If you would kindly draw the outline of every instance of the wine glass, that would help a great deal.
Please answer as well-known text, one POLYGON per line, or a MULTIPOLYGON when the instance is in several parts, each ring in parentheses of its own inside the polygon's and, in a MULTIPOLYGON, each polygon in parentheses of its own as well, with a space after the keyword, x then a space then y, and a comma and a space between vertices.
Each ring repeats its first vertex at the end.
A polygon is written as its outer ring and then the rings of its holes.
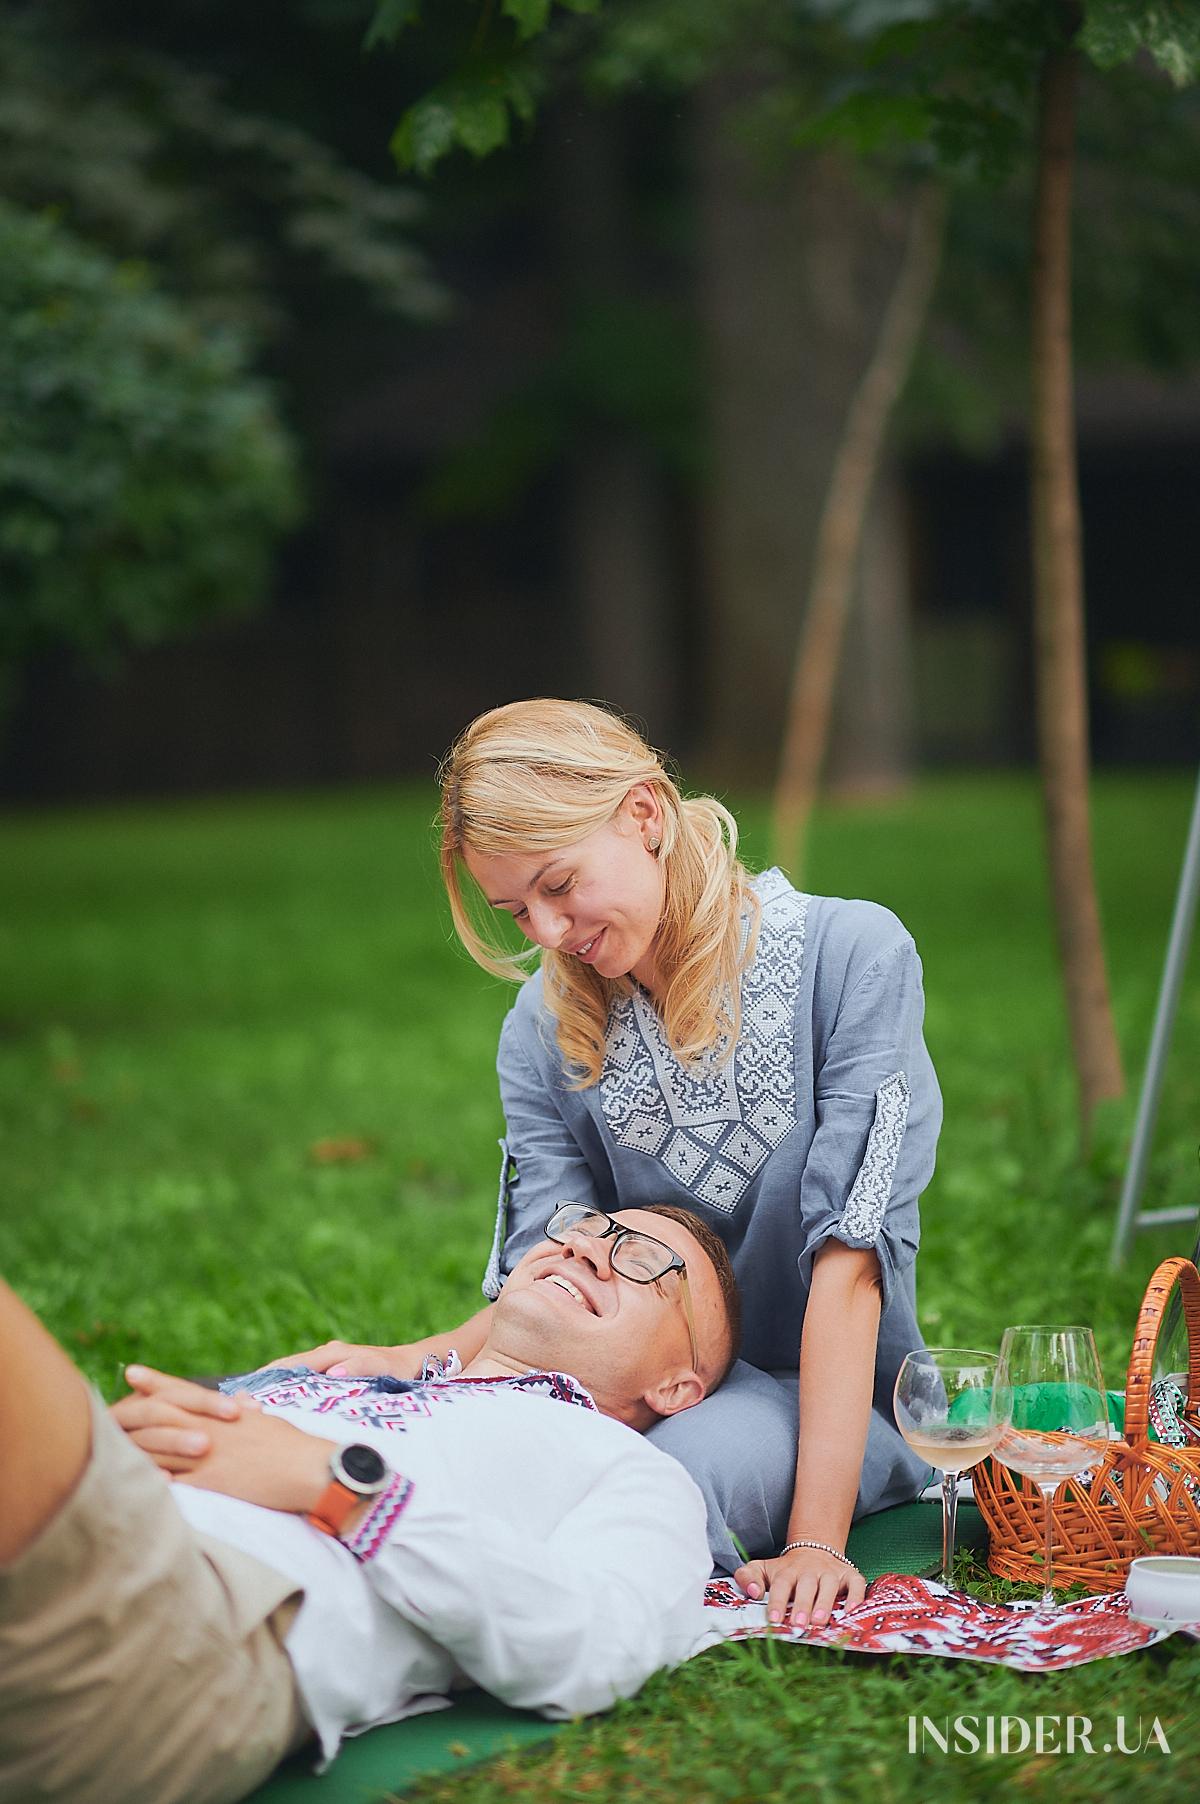
POLYGON ((1044 1581, 1041 1611, 1055 1609, 1052 1579, 1052 1497, 1061 1482, 1098 1462, 1107 1443, 1109 1423, 1105 1388, 1092 1330, 1082 1326, 1022 1325, 1007 1328, 1003 1333, 996 1385, 996 1408, 1003 1428, 995 1450, 996 1460, 1034 1480, 1044 1498, 1044 1581))
POLYGON ((995 1412, 994 1393, 998 1355, 973 1349, 925 1347, 907 1354, 898 1374, 894 1392, 894 1416, 904 1440, 919 1455, 942 1472, 943 1530, 941 1582, 951 1587, 956 1521, 958 1479, 961 1472, 983 1459, 995 1446, 1003 1425, 995 1412))

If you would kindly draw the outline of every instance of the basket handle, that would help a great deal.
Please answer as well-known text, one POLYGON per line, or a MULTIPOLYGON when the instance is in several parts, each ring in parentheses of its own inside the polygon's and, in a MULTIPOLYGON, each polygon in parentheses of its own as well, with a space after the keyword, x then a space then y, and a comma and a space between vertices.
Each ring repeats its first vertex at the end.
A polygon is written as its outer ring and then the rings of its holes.
POLYGON ((1179 1281, 1188 1337, 1188 1414, 1195 1414, 1200 1407, 1200 1274, 1191 1260, 1177 1256, 1163 1260, 1153 1274, 1147 1287, 1138 1318, 1127 1376, 1125 1414, 1125 1440, 1131 1443, 1148 1438, 1148 1412, 1155 1349, 1166 1306, 1175 1283, 1179 1281))

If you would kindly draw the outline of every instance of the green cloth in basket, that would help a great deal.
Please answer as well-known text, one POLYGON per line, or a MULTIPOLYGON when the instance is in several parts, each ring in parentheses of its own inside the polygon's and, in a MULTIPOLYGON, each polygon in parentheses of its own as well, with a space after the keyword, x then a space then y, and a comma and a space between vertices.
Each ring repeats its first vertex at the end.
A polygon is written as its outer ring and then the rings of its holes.
MULTIPOLYGON (((1069 1411, 1064 1405, 1072 1391, 1079 1392, 1084 1387, 1071 1387, 1052 1383, 1014 1386, 1014 1395, 1024 1399, 1032 1395, 1034 1403, 1033 1411, 1025 1420, 1023 1426, 1034 1430, 1050 1432, 1070 1426, 1069 1411)), ((982 1393, 963 1390, 951 1403, 948 1419, 956 1422, 973 1420, 979 1410, 982 1393)), ((1120 1433, 1124 1433, 1125 1391, 1108 1390, 1105 1394, 1109 1421, 1120 1433)), ((1085 1397, 1076 1397, 1083 1404, 1096 1393, 1087 1390, 1085 1397)), ((1158 1438, 1151 1425, 1150 1439, 1158 1438)), ((1083 1410, 1085 1417, 1092 1412, 1086 1406, 1083 1410)))

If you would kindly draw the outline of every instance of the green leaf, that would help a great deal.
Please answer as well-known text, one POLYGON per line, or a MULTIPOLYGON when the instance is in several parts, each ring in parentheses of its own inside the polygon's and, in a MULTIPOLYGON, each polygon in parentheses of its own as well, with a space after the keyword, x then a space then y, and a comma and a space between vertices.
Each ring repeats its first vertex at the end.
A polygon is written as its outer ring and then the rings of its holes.
POLYGON ((1200 77, 1200 10, 1193 0, 1090 0, 1078 42, 1097 67, 1109 69, 1128 61, 1144 49, 1178 86, 1184 86, 1200 77))
POLYGON ((391 151, 402 168, 414 168, 426 176, 443 157, 458 146, 480 159, 510 142, 512 117, 527 125, 535 117, 540 91, 538 71, 517 53, 506 60, 481 63, 441 84, 405 111, 391 141, 391 151))
POLYGON ((364 39, 363 48, 368 51, 380 45, 392 45, 406 27, 417 22, 419 17, 419 0, 379 0, 364 39))
POLYGON ((462 97, 454 109, 455 131, 458 142, 477 157, 484 157, 507 142, 509 137, 509 117, 505 99, 499 94, 477 94, 462 97))
POLYGON ((550 13, 551 0, 502 0, 501 13, 514 20, 517 26, 518 36, 523 43, 545 29, 550 13))
POLYGON ((439 160, 452 149, 456 140, 454 110, 434 93, 415 103, 405 111, 390 141, 390 148, 397 163, 402 169, 415 169, 423 175, 429 174, 439 160))

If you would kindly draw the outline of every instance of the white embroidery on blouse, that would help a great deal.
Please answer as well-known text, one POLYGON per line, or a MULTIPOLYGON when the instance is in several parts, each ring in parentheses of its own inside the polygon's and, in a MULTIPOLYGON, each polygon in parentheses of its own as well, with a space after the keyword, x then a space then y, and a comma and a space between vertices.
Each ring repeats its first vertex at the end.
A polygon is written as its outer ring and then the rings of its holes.
POLYGON ((735 1055, 721 1066, 715 1053, 698 1069, 685 1069, 672 1052, 657 1014, 640 992, 618 1000, 610 1014, 599 1094, 603 1113, 617 1144, 658 1160, 689 1193, 724 1212, 732 1212, 758 1171, 796 1122, 794 1016, 801 976, 808 898, 793 891, 780 871, 768 871, 755 881, 763 910, 755 959, 741 979, 742 1027, 735 1055))
POLYGON ((885 1080, 876 1090, 876 1107, 862 1162, 835 1233, 842 1239, 852 1238, 871 1244, 876 1239, 890 1198, 910 1105, 910 1088, 904 1072, 898 1070, 885 1080))

